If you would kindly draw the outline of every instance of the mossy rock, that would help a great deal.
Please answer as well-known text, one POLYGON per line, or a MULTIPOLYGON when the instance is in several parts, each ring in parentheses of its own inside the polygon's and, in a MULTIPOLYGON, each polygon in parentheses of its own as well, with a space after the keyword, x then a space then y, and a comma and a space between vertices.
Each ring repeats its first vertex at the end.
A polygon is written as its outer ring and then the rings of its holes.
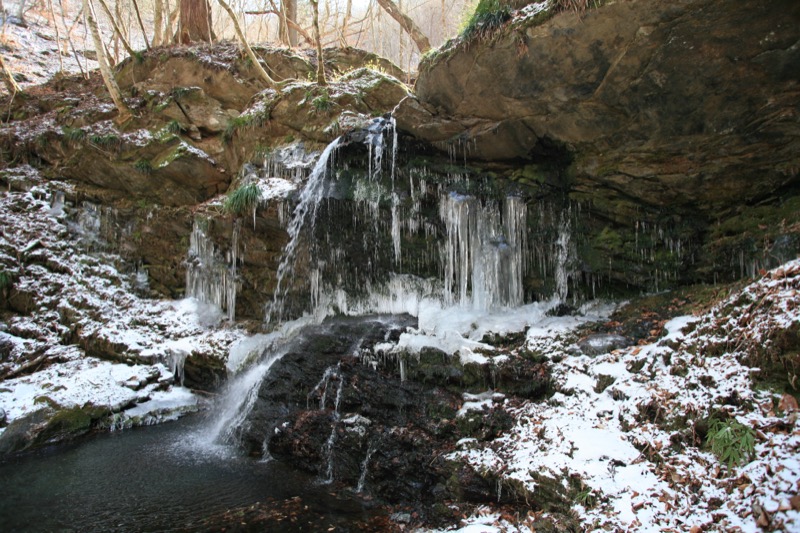
POLYGON ((28 449, 73 439, 87 433, 102 423, 112 413, 107 407, 88 404, 82 407, 60 408, 51 399, 48 406, 13 421, 0 436, 0 456, 22 451, 28 449))

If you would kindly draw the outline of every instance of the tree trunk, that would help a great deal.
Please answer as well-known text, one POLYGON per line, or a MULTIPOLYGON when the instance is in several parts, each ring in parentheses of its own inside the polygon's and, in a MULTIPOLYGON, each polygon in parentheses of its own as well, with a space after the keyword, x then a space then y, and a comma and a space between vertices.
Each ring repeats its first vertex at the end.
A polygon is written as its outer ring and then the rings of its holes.
POLYGON ((212 24, 210 7, 207 0, 180 0, 180 15, 179 30, 175 37, 175 41, 182 44, 187 44, 198 41, 211 42, 216 38, 211 28, 212 24))
POLYGON ((18 92, 21 92, 21 88, 17 83, 12 74, 8 69, 3 59, 2 54, 0 54, 0 69, 2 73, 3 80, 9 92, 12 96, 18 92))
POLYGON ((173 28, 179 17, 180 6, 179 2, 171 12, 169 10, 169 0, 166 0, 167 10, 169 14, 166 18, 166 24, 164 38, 165 44, 170 35, 173 35, 173 28))
POLYGON ((132 118, 132 114, 123 99, 120 91, 107 60, 103 44, 96 20, 96 16, 92 4, 90 0, 83 0, 83 7, 94 45, 101 74, 112 99, 118 110, 118 122, 125 122, 132 118))
POLYGON ((411 38, 421 53, 427 52, 431 47, 429 40, 412 19, 407 15, 391 0, 377 0, 378 4, 396 21, 399 23, 402 28, 411 38))
POLYGON ((162 26, 163 22, 163 7, 162 0, 154 0, 154 21, 153 19, 154 35, 152 45, 154 47, 160 46, 162 43, 162 38, 163 30, 162 26))
POLYGON ((319 25, 318 0, 310 0, 312 7, 313 26, 314 38, 316 44, 317 54, 317 81, 318 85, 323 86, 327 85, 327 84, 324 72, 324 60, 319 25))
POLYGON ((296 47, 298 44, 298 34, 296 29, 297 19, 297 0, 282 0, 280 10, 280 39, 283 44, 290 47, 296 47))
POLYGON ((255 69, 270 88, 275 85, 275 81, 268 75, 261 65, 258 58, 253 51, 248 42, 240 26, 236 15, 230 6, 223 0, 218 0, 219 3, 231 18, 235 31, 253 64, 255 69))

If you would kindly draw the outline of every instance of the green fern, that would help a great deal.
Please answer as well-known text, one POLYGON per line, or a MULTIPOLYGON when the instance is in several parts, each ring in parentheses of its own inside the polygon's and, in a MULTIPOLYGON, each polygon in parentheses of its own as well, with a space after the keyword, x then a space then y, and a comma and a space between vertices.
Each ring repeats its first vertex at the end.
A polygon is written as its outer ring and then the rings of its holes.
POLYGON ((179 100, 189 94, 193 89, 186 87, 174 87, 171 91, 171 95, 174 100, 179 100))
POLYGON ((230 143, 235 135, 240 129, 253 128, 259 128, 264 126, 270 118, 270 110, 268 107, 266 110, 250 114, 243 114, 230 120, 222 134, 222 140, 226 143, 230 143))
POLYGON ((745 462, 753 455, 755 444, 755 432, 752 428, 741 423, 734 419, 724 420, 712 420, 706 440, 712 451, 729 469, 745 462))
POLYGON ((316 112, 326 112, 333 108, 333 102, 327 92, 323 92, 323 93, 312 100, 311 103, 314 108, 316 112))
POLYGON ((237 215, 241 215, 249 211, 254 211, 260 202, 261 196, 261 191, 256 183, 251 183, 239 187, 230 193, 225 200, 223 204, 223 208, 226 212, 237 215))

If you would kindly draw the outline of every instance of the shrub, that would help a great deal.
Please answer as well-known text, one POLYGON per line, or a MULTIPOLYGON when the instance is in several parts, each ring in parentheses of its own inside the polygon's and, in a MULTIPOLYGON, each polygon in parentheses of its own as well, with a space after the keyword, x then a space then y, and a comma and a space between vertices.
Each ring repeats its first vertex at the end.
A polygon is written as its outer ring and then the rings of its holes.
POLYGON ((729 469, 744 462, 753 455, 755 443, 755 433, 752 428, 741 423, 734 419, 724 420, 713 420, 710 425, 706 442, 711 447, 711 451, 718 457, 720 461, 726 464, 729 469))

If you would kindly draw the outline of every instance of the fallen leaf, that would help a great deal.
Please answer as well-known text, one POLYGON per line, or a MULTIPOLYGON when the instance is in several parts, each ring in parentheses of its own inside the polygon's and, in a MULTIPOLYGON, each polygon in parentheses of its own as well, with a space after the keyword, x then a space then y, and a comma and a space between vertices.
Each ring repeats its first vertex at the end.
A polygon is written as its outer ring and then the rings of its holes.
POLYGON ((796 511, 800 511, 800 494, 793 496, 790 500, 790 502, 792 509, 796 511))
POLYGON ((791 394, 785 393, 782 397, 779 403, 778 408, 782 411, 788 413, 795 412, 800 410, 797 400, 791 394))
POLYGON ((690 528, 690 533, 702 533, 702 527, 695 525, 690 528))

